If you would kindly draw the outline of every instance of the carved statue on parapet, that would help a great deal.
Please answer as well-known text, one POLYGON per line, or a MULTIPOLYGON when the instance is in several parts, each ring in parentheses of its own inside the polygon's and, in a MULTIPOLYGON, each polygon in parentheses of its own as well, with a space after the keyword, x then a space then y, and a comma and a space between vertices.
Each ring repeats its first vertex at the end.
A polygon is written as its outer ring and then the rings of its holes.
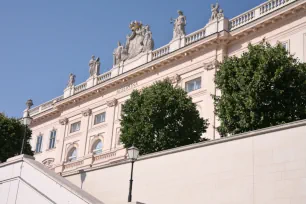
POLYGON ((68 82, 67 87, 71 87, 74 86, 75 82, 75 78, 76 76, 74 74, 70 73, 68 82))
POLYGON ((113 56, 114 54, 114 65, 116 65, 125 60, 130 59, 136 56, 141 53, 153 50, 154 46, 154 42, 152 38, 152 31, 151 33, 149 25, 143 26, 141 22, 133 21, 132 21, 129 26, 129 27, 132 32, 131 34, 126 36, 126 42, 124 46, 119 42, 117 47, 114 51, 113 56))
POLYGON ((100 69, 100 60, 99 56, 96 60, 95 57, 96 56, 92 56, 89 62, 89 68, 90 78, 91 76, 95 76, 99 75, 100 69))
POLYGON ((217 2, 214 6, 214 4, 211 4, 211 12, 212 12, 210 20, 211 21, 224 17, 223 10, 221 9, 219 9, 219 5, 217 2))
POLYGON ((179 16, 175 19, 171 18, 169 22, 174 24, 173 33, 173 39, 183 36, 186 34, 185 31, 185 27, 187 23, 186 20, 186 16, 184 16, 182 11, 178 10, 178 12, 179 16))
POLYGON ((153 50, 154 46, 154 42, 152 36, 152 32, 150 30, 150 26, 148 25, 147 24, 144 28, 144 35, 143 46, 143 50, 144 52, 147 51, 153 50))
POLYGON ((119 64, 122 59, 121 60, 122 54, 124 47, 122 46, 120 41, 118 41, 118 46, 114 51, 113 56, 114 54, 114 65, 115 65, 119 64))

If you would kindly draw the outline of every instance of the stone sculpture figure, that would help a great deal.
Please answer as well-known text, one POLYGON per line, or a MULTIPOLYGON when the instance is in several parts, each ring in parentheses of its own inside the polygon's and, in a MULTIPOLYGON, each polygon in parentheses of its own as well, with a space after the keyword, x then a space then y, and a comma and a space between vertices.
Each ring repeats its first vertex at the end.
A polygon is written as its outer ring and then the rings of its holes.
POLYGON ((154 46, 154 42, 152 36, 152 32, 150 30, 150 26, 148 25, 147 24, 144 28, 144 34, 143 47, 143 51, 148 51, 153 50, 154 46))
POLYGON ((67 87, 71 87, 74 86, 75 82, 75 75, 71 73, 70 73, 68 82, 67 87))
POLYGON ((116 65, 125 60, 130 59, 136 56, 141 53, 152 50, 154 46, 154 42, 152 38, 152 33, 149 26, 143 26, 141 22, 133 21, 132 21, 129 26, 129 27, 132 32, 131 34, 126 36, 126 42, 124 46, 118 43, 118 47, 115 49, 113 54, 114 56, 114 65, 116 65))
POLYGON ((223 17, 224 17, 223 9, 219 9, 219 11, 217 15, 217 16, 219 19, 223 17))
POLYGON ((89 63, 89 69, 90 77, 95 75, 99 75, 100 67, 100 60, 99 56, 96 60, 95 57, 94 55, 93 55, 90 60, 89 63))
POLYGON ((214 6, 214 4, 211 4, 211 12, 212 12, 211 16, 210 21, 216 20, 216 19, 224 17, 223 10, 221 9, 219 9, 219 5, 217 2, 214 6))
POLYGON ((173 33, 173 39, 180 37, 184 35, 185 35, 186 18, 186 16, 184 16, 182 11, 178 10, 178 12, 179 16, 175 19, 170 18, 170 23, 173 23, 174 24, 173 33))
POLYGON ((118 41, 118 46, 114 51, 114 65, 116 65, 120 63, 123 50, 123 46, 122 46, 120 41, 118 41))

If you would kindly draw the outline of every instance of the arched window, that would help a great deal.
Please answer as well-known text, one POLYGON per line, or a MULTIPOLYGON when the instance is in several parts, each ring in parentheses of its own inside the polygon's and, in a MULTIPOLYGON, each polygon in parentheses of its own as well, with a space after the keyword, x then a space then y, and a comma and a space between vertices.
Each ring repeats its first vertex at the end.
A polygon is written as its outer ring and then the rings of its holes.
POLYGON ((100 139, 96 141, 95 141, 92 148, 92 151, 94 155, 99 154, 103 153, 102 152, 103 145, 101 140, 100 139))
POLYGON ((73 148, 69 150, 67 157, 67 161, 71 162, 72 161, 73 161, 77 159, 77 151, 76 147, 73 147, 73 148))

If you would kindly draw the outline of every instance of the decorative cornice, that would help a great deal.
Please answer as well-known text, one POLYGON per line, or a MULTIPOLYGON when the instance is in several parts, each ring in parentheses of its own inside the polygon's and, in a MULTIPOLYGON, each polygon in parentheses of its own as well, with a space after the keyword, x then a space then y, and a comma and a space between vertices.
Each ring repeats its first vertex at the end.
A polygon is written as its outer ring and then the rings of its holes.
POLYGON ((62 125, 64 125, 68 124, 69 120, 68 118, 62 118, 64 119, 59 119, 59 123, 62 125))
POLYGON ((204 69, 208 71, 212 70, 216 68, 218 69, 220 64, 218 60, 217 61, 216 59, 208 63, 203 63, 204 69))
POLYGON ((87 110, 82 111, 82 115, 85 117, 90 116, 92 114, 92 110, 91 109, 87 109, 87 110))
POLYGON ((113 100, 109 101, 106 102, 106 103, 108 107, 112 107, 117 105, 117 99, 114 98, 113 100))

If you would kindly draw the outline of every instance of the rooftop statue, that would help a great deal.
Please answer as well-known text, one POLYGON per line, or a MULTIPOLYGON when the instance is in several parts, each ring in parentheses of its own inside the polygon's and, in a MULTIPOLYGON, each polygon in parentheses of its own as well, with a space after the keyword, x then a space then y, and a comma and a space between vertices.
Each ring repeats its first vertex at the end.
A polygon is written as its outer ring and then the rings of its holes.
POLYGON ((89 69, 90 77, 95 75, 95 76, 99 75, 100 69, 100 60, 99 56, 96 60, 95 57, 96 56, 92 56, 89 62, 89 69))
POLYGON ((76 76, 74 74, 70 73, 68 82, 67 87, 71 87, 74 86, 75 82, 75 78, 76 76))
POLYGON ((129 27, 132 32, 131 34, 126 36, 126 42, 124 46, 119 42, 118 41, 118 46, 114 51, 113 56, 114 54, 114 65, 118 64, 122 61, 133 58, 134 57, 143 52, 151 51, 154 47, 154 43, 152 37, 152 31, 151 33, 149 25, 143 26, 141 22, 134 21, 130 23, 129 27))
POLYGON ((221 9, 219 9, 219 5, 217 2, 214 6, 214 4, 211 4, 211 12, 212 12, 211 16, 210 21, 212 21, 219 18, 224 17, 223 10, 221 9))
POLYGON ((173 33, 173 39, 176 38, 183 36, 186 34, 185 31, 185 27, 187 22, 186 21, 186 16, 184 16, 182 11, 178 10, 178 12, 179 16, 175 19, 171 18, 169 22, 174 24, 173 33))

